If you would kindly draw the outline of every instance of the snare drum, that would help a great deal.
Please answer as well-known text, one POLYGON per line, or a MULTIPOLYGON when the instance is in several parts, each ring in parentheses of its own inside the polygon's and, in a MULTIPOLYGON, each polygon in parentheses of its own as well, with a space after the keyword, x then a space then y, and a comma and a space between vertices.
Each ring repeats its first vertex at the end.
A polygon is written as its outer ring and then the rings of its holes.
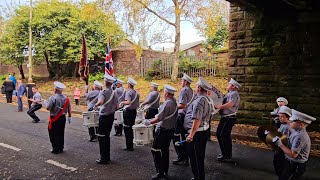
POLYGON ((91 111, 87 112, 83 112, 82 114, 83 116, 83 126, 90 127, 98 127, 99 125, 99 112, 97 111, 91 111))
POLYGON ((140 124, 145 118, 144 111, 143 110, 139 110, 138 109, 137 114, 135 121, 135 124, 140 124))
POLYGON ((133 142, 138 146, 140 146, 147 145, 152 143, 154 139, 153 137, 153 133, 154 125, 146 126, 143 124, 137 124, 132 127, 134 136, 133 142))
POLYGON ((115 111, 114 118, 114 124, 117 125, 123 124, 124 120, 123 115, 123 111, 121 110, 117 110, 119 111, 115 111))

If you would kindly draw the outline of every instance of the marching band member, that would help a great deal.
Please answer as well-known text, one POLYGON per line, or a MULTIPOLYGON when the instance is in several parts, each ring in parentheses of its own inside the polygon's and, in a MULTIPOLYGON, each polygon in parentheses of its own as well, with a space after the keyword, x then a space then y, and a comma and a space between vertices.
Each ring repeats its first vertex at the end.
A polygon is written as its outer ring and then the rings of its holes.
POLYGON ((308 160, 311 147, 311 141, 309 136, 306 130, 306 128, 311 122, 316 120, 316 118, 310 116, 293 109, 292 110, 292 117, 290 118, 291 124, 291 128, 294 130, 290 136, 288 146, 283 145, 281 140, 278 136, 274 137, 272 141, 279 147, 283 150, 286 158, 282 162, 283 167, 280 177, 279 175, 279 180, 298 179, 301 177, 306 170, 306 164, 308 160))
POLYGON ((35 113, 35 112, 42 108, 42 98, 40 93, 39 92, 37 87, 36 86, 32 87, 33 97, 28 100, 32 102, 31 107, 28 111, 27 114, 34 120, 31 122, 35 123, 37 123, 41 120, 39 118, 35 113))
POLYGON ((213 107, 209 103, 207 95, 207 91, 212 87, 209 82, 200 77, 196 87, 196 91, 197 95, 194 99, 192 103, 188 106, 184 121, 184 128, 188 133, 186 139, 186 147, 191 164, 192 171, 194 175, 194 179, 205 179, 204 164, 205 153, 207 140, 207 130, 209 127, 210 119, 213 112, 213 107))
POLYGON ((54 82, 55 90, 55 95, 51 96, 48 101, 44 101, 44 105, 49 112, 50 116, 49 117, 49 122, 48 129, 51 145, 52 143, 52 148, 51 152, 55 154, 58 154, 63 152, 64 146, 64 136, 66 120, 66 115, 68 112, 68 120, 69 124, 70 124, 72 120, 71 115, 71 110, 70 99, 66 96, 62 94, 62 92, 66 87, 65 85, 60 82, 54 82))
POLYGON ((224 97, 223 104, 220 106, 216 106, 217 109, 220 109, 221 119, 217 128, 217 130, 216 134, 219 144, 221 150, 221 154, 218 155, 217 159, 220 161, 230 161, 232 157, 232 145, 231 132, 234 125, 236 121, 236 114, 240 104, 240 97, 238 91, 238 89, 242 86, 237 82, 232 77, 228 84, 227 88, 228 92, 224 97))
MULTIPOLYGON (((126 92, 123 86, 124 83, 125 82, 119 79, 117 79, 117 89, 116 87, 115 91, 118 97, 118 101, 121 102, 125 100, 125 94, 126 92)), ((115 132, 114 136, 120 136, 122 135, 123 125, 121 124, 115 124, 114 126, 115 132)))
MULTIPOLYGON (((290 118, 292 113, 290 108, 286 106, 281 106, 279 109, 278 114, 279 112, 279 120, 281 124, 279 129, 277 130, 280 132, 285 135, 289 138, 293 130, 290 126, 290 122, 289 118, 290 118)), ((280 151, 276 150, 275 149, 273 163, 275 171, 278 176, 280 176, 282 171, 283 165, 281 164, 285 158, 284 152, 281 149, 280 151)))
POLYGON ((152 179, 158 179, 166 177, 168 173, 169 163, 169 152, 170 142, 173 137, 174 129, 176 121, 177 115, 177 104, 174 95, 175 91, 176 93, 176 89, 168 85, 164 85, 164 90, 165 102, 161 106, 158 114, 151 120, 147 119, 143 122, 146 126, 157 123, 157 124, 154 136, 154 140, 151 151, 152 152, 157 173, 156 175, 152 176, 152 179))
POLYGON ((184 144, 182 144, 178 146, 175 145, 176 142, 182 141, 186 139, 186 133, 183 126, 186 112, 187 106, 192 100, 194 94, 192 89, 190 85, 193 81, 188 75, 184 73, 181 82, 182 89, 178 98, 178 114, 177 121, 175 127, 175 131, 173 141, 174 147, 177 154, 177 159, 173 160, 172 164, 182 164, 189 165, 189 162, 187 153, 184 144))
MULTIPOLYGON (((94 106, 97 102, 98 100, 98 96, 103 86, 100 82, 95 80, 94 83, 93 90, 88 93, 87 93, 86 97, 87 105, 87 109, 88 111, 92 111, 94 106)), ((89 136, 90 136, 89 140, 90 142, 94 142, 97 138, 95 134, 96 131, 97 133, 98 128, 96 127, 88 127, 89 136)))
POLYGON ((158 109, 160 105, 160 95, 158 91, 158 87, 159 85, 157 83, 151 82, 151 91, 147 97, 147 99, 139 106, 141 107, 147 105, 149 105, 148 106, 145 119, 149 119, 154 118, 157 113, 158 115, 158 109))
POLYGON ((270 112, 270 115, 274 117, 274 122, 273 122, 276 127, 279 128, 280 128, 281 122, 280 124, 279 115, 279 110, 281 106, 286 106, 288 105, 288 101, 287 99, 283 97, 279 97, 278 99, 277 97, 276 103, 277 101, 278 108, 274 109, 274 111, 270 112))
POLYGON ((129 151, 133 151, 133 131, 132 127, 135 123, 135 119, 137 114, 137 109, 139 106, 139 94, 134 90, 134 86, 138 83, 135 80, 129 77, 128 80, 127 85, 128 89, 125 95, 125 101, 123 101, 122 100, 121 105, 129 105, 125 108, 124 113, 124 129, 126 141, 126 147, 123 148, 123 150, 129 151))
POLYGON ((101 91, 100 92, 98 96, 98 102, 94 105, 94 109, 96 109, 96 107, 100 106, 99 115, 99 134, 98 136, 100 152, 100 159, 96 160, 97 165, 98 164, 108 164, 110 161, 110 134, 112 127, 114 119, 114 114, 116 110, 118 107, 118 98, 114 91, 112 90, 111 85, 115 80, 116 79, 111 76, 107 74, 104 77, 106 88, 105 90, 101 91))

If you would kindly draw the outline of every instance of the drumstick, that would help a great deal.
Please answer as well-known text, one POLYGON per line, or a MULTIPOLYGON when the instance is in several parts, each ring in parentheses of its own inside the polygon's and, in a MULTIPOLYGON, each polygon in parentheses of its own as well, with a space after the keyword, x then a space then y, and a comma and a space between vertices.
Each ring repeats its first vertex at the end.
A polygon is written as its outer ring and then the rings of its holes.
POLYGON ((187 141, 185 140, 183 140, 179 142, 175 142, 175 146, 179 146, 183 144, 183 143, 187 141))

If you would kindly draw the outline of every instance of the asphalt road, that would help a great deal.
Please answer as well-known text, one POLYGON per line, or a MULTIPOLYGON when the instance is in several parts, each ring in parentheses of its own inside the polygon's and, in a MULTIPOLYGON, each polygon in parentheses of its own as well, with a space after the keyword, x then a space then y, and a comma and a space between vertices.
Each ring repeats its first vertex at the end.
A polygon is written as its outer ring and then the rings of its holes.
MULTIPOLYGON (((97 142, 87 142, 88 135, 87 129, 82 126, 82 119, 78 118, 74 118, 72 123, 66 125, 65 145, 65 149, 64 153, 56 155, 50 153, 51 146, 48 135, 47 128, 47 112, 37 111, 41 121, 36 124, 32 123, 26 112, 14 112, 15 106, 0 103, 0 179, 150 179, 155 172, 152 156, 150 151, 150 147, 146 146, 135 147, 134 152, 121 151, 124 144, 124 136, 120 137, 111 136, 111 164, 105 165, 101 165, 95 164, 95 160, 99 157, 99 148, 97 142)), ((274 174, 272 163, 273 153, 268 150, 248 147, 241 145, 234 145, 233 150, 234 158, 239 165, 219 163, 215 158, 219 153, 219 147, 217 142, 208 142, 207 146, 205 163, 206 179, 278 179, 274 174)), ((193 177, 190 167, 182 166, 178 166, 170 164, 169 171, 169 179, 189 179, 193 177)), ((320 177, 320 159, 312 156, 309 161, 305 179, 316 179, 320 177)), ((176 157, 172 145, 170 146, 170 159, 172 160, 176 157)))

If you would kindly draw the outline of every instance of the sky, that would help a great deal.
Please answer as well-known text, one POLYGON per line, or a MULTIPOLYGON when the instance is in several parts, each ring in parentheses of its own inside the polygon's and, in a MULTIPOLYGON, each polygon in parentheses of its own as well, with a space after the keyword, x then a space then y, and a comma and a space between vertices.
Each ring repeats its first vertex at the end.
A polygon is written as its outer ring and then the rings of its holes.
MULTIPOLYGON (((182 22, 181 25, 181 44, 184 44, 196 41, 203 40, 205 39, 199 35, 199 34, 193 25, 189 22, 182 22)), ((13 4, 20 4, 18 3, 25 5, 25 4, 29 4, 30 1, 28 0, 0 0, 0 6, 5 7, 7 2, 8 3, 13 2, 13 4)), ((172 44, 160 44, 155 46, 154 48, 156 49, 160 49, 163 47, 172 47, 175 45, 171 43, 172 44)), ((36 0, 32 0, 34 1, 36 0)))

